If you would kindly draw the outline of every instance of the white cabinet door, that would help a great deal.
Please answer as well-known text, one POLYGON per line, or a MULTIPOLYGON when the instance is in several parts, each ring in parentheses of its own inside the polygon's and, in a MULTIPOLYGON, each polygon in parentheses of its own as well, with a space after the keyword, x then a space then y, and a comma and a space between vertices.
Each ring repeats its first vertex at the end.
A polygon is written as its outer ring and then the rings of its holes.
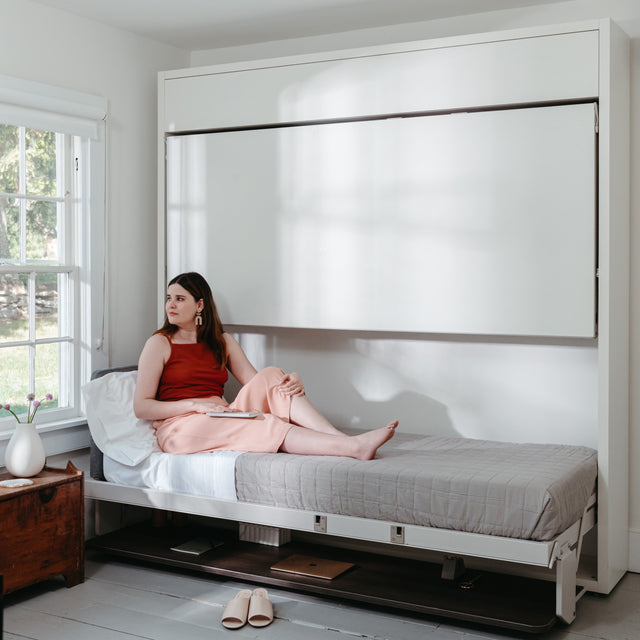
POLYGON ((595 334, 596 266, 596 150, 593 103, 484 112, 259 129, 169 137, 167 167, 167 261, 169 277, 186 270, 201 271, 210 281, 224 321, 231 324, 377 331, 587 337, 595 334))
POLYGON ((384 115, 507 105, 542 103, 567 100, 595 99, 598 95, 599 38, 597 29, 544 36, 504 39, 499 34, 488 41, 472 43, 453 38, 440 42, 440 46, 415 43, 415 49, 385 53, 383 48, 369 55, 344 54, 334 59, 303 62, 290 58, 271 63, 249 63, 242 71, 230 72, 227 66, 171 73, 163 82, 163 107, 162 124, 164 132, 181 132, 376 116, 384 115))

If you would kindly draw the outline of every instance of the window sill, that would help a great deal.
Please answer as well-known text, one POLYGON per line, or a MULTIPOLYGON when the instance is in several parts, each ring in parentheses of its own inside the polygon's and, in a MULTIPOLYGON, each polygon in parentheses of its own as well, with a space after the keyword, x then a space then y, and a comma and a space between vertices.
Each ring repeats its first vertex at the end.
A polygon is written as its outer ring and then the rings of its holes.
MULTIPOLYGON (((55 455, 88 447, 90 443, 89 432, 85 417, 75 417, 67 419, 48 423, 38 424, 37 430, 42 440, 47 456, 55 455)), ((13 427, 0 431, 0 463, 4 465, 4 454, 9 440, 14 431, 13 427)))
MULTIPOLYGON (((82 425, 87 426, 86 417, 80 416, 56 421, 51 421, 44 423, 36 422, 36 428, 39 434, 43 434, 52 431, 74 427, 82 425)), ((15 422, 9 423, 11 426, 0 428, 0 441, 10 438, 14 431, 15 422)))

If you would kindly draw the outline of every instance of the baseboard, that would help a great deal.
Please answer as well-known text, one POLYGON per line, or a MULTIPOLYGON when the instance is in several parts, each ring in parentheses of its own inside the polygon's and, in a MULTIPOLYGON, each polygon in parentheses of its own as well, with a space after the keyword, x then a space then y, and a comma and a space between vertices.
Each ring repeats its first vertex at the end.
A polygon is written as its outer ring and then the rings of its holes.
POLYGON ((632 572, 640 573, 640 529, 629 529, 629 565, 628 570, 632 572))

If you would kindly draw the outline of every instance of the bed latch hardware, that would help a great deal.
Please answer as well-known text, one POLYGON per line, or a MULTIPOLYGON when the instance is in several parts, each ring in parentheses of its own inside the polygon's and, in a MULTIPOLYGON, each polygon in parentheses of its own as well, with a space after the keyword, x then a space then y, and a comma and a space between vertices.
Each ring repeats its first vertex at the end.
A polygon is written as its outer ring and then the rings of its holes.
POLYGON ((390 543, 404 544, 405 540, 404 531, 404 527, 396 525, 391 525, 390 543))
POLYGON ((327 517, 323 515, 314 515, 314 532, 321 533, 327 533, 327 517))

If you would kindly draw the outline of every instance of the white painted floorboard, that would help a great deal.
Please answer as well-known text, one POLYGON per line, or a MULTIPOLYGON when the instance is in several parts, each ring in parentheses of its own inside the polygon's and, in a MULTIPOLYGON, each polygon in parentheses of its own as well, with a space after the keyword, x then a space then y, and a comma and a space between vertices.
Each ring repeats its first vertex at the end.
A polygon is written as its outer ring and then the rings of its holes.
POLYGON ((628 574, 609 597, 587 595, 579 602, 577 620, 569 627, 559 625, 544 636, 525 636, 499 630, 459 625, 439 619, 420 617, 354 606, 273 588, 268 589, 275 611, 275 621, 267 628, 257 629, 248 625, 236 631, 225 630, 220 622, 225 605, 240 589, 253 586, 214 577, 128 563, 104 556, 88 554, 85 583, 70 589, 65 588, 63 580, 52 580, 5 597, 4 624, 4 640, 130 640, 134 639, 163 640, 201 640, 215 638, 261 638, 275 640, 347 640, 355 638, 369 638, 375 640, 501 640, 525 637, 544 640, 638 640, 640 636, 640 574, 628 574))

